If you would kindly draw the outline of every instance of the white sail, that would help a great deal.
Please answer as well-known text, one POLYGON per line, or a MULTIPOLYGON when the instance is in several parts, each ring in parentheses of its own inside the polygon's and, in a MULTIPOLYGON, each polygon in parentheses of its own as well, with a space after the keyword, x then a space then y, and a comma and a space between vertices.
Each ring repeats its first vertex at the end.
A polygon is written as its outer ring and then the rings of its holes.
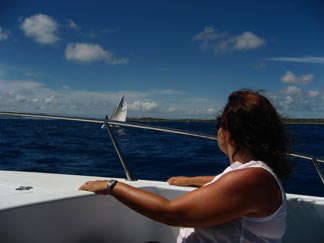
POLYGON ((125 122, 126 121, 127 113, 127 102, 125 101, 124 96, 123 96, 120 101, 118 105, 114 111, 110 118, 110 120, 119 121, 125 122))

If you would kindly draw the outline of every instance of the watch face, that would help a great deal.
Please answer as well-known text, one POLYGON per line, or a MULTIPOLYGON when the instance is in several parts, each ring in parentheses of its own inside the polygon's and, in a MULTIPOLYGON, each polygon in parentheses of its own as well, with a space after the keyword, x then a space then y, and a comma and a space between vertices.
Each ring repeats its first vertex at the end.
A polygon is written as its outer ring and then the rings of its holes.
POLYGON ((107 188, 109 192, 110 195, 112 191, 117 182, 116 180, 109 180, 107 184, 107 188))
POLYGON ((116 180, 109 180, 108 183, 109 186, 113 186, 116 182, 116 180))

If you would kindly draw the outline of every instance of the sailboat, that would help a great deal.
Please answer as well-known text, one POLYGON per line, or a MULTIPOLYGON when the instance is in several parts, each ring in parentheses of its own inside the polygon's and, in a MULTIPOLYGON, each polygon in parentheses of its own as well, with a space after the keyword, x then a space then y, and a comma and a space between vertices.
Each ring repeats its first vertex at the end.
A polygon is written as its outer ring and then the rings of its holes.
POLYGON ((124 98, 124 95, 123 95, 119 102, 117 107, 115 109, 110 118, 110 120, 115 121, 119 121, 124 122, 126 121, 127 113, 127 103, 124 98))
MULTIPOLYGON (((113 197, 98 196, 90 192, 77 190, 84 181, 106 179, 101 177, 11 171, 0 171, 0 228, 1 242, 26 243, 24 242, 43 243, 59 242, 64 243, 111 242, 131 243, 160 242, 170 243, 175 242, 179 231, 179 227, 172 227, 152 220, 137 213, 120 203, 113 197)), ((320 197, 291 194, 287 194, 288 220, 286 232, 283 239, 283 243, 302 242, 324 242, 324 197, 320 197)), ((216 140, 216 137, 195 133, 146 125, 114 121, 108 119, 104 120, 84 119, 72 117, 66 117, 7 112, 0 112, 0 115, 68 120, 104 124, 111 136, 110 125, 115 125, 139 128, 216 140)), ((196 189, 189 187, 181 187, 169 185, 168 183, 150 180, 134 180, 126 165, 120 157, 125 173, 125 178, 113 178, 144 190, 149 191, 170 199, 176 198, 187 192, 196 189)), ((114 137, 110 136, 118 154, 121 154, 114 137)), ((324 162, 319 159, 313 159, 313 162, 324 162)))
MULTIPOLYGON (((125 100, 124 95, 123 95, 118 104, 113 112, 110 117, 110 120, 113 121, 125 122, 127 117, 127 102, 125 100)), ((105 128, 105 124, 103 124, 101 128, 105 128)))

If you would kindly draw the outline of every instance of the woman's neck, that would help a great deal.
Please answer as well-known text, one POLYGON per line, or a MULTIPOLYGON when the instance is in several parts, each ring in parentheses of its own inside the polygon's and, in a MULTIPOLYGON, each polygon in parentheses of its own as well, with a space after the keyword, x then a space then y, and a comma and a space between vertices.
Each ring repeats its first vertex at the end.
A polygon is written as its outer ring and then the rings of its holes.
POLYGON ((255 158, 252 153, 251 150, 246 148, 247 147, 243 147, 238 151, 237 152, 234 148, 230 150, 229 156, 230 164, 234 163, 236 161, 244 164, 252 160, 255 160, 255 158))

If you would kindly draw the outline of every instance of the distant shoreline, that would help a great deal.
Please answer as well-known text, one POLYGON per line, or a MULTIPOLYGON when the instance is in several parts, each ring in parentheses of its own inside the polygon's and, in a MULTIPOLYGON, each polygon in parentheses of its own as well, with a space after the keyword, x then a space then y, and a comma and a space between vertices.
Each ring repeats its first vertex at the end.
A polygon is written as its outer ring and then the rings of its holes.
MULTIPOLYGON (((137 118, 131 117, 127 117, 127 122, 199 122, 214 123, 216 119, 188 119, 190 118, 175 119, 148 117, 137 118)), ((286 118, 282 121, 286 124, 324 124, 324 117, 323 119, 303 118, 286 118)), ((3 119, 39 119, 37 118, 29 118, 16 116, 4 115, 0 115, 0 120, 3 119)), ((87 117, 88 118, 82 117, 71 117, 69 118, 84 119, 96 120, 98 119, 87 117)), ((46 114, 38 114, 41 115, 48 115, 46 114)), ((42 119, 47 119, 45 118, 39 118, 42 119)))
MULTIPOLYGON (((158 118, 148 117, 144 117, 142 118, 127 118, 127 121, 132 122, 215 122, 215 119, 172 119, 158 118)), ((324 119, 311 119, 295 118, 291 119, 287 118, 289 119, 285 119, 282 121, 286 124, 324 124, 324 119)))
POLYGON ((284 123, 287 124, 324 124, 324 119, 284 119, 284 123))

